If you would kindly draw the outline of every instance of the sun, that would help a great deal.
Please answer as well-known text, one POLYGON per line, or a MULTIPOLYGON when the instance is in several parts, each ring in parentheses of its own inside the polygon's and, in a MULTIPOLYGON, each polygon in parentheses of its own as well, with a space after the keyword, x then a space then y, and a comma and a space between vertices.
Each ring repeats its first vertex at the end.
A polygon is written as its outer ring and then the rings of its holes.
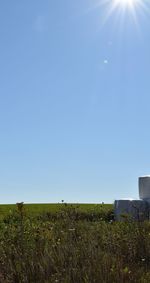
POLYGON ((149 13, 149 11, 147 1, 150 1, 150 0, 97 0, 100 6, 106 7, 103 24, 105 24, 112 16, 115 20, 115 22, 120 21, 122 27, 127 22, 129 18, 132 19, 138 30, 140 29, 139 22, 139 17, 141 13, 142 12, 149 13))
POLYGON ((117 3, 121 5, 130 5, 128 6, 135 4, 136 0, 115 0, 116 2, 117 3))
POLYGON ((122 29, 125 25, 129 23, 133 23, 135 26, 138 32, 140 32, 140 17, 144 15, 146 16, 150 14, 150 5, 149 7, 150 0, 92 0, 93 2, 95 1, 95 6, 94 3, 92 7, 89 11, 94 9, 95 10, 99 8, 100 8, 104 9, 104 13, 102 17, 102 26, 104 26, 109 20, 113 18, 114 19, 113 23, 118 25, 117 28, 122 29))
POLYGON ((137 3, 137 0, 114 0, 114 4, 115 6, 119 6, 123 8, 134 8, 137 3))

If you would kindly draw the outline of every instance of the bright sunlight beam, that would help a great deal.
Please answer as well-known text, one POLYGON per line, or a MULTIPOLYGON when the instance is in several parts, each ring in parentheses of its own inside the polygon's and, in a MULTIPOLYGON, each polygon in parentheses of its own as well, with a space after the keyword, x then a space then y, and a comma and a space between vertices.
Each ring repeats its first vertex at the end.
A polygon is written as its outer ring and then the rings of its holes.
POLYGON ((124 21, 126 21, 128 15, 129 17, 129 14, 132 18, 137 28, 138 29, 139 29, 139 25, 138 16, 141 11, 145 11, 147 14, 149 11, 148 6, 148 2, 146 2, 150 0, 98 0, 99 5, 97 6, 105 6, 107 7, 106 11, 107 10, 104 20, 104 25, 110 17, 114 15, 117 20, 117 18, 119 19, 123 22, 124 21))

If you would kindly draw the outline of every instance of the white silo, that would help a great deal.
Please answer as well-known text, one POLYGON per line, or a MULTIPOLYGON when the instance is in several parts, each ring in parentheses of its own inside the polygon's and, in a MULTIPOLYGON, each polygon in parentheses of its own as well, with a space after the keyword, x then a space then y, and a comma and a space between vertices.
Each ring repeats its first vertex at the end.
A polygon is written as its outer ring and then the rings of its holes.
POLYGON ((149 175, 147 176, 139 177, 139 195, 140 199, 145 200, 149 202, 150 202, 150 177, 149 175))

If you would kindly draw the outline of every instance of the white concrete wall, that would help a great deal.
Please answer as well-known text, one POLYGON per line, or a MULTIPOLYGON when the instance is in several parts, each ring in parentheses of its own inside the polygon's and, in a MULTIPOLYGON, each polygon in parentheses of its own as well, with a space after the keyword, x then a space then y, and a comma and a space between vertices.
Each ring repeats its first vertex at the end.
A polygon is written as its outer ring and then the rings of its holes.
POLYGON ((115 219, 118 221, 127 221, 131 219, 132 220, 138 220, 142 221, 143 220, 148 219, 149 215, 149 209, 150 205, 146 201, 142 200, 116 200, 114 204, 115 215, 115 219))

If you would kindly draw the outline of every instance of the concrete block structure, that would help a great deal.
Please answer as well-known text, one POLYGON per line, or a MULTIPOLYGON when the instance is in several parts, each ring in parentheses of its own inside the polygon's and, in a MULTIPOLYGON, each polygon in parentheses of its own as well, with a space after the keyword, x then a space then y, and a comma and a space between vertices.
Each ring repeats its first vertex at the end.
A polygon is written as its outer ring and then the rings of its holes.
POLYGON ((115 220, 118 221, 124 221, 131 220, 140 221, 149 220, 150 218, 150 176, 142 176, 144 177, 139 177, 139 200, 123 199, 115 200, 114 205, 115 220))

